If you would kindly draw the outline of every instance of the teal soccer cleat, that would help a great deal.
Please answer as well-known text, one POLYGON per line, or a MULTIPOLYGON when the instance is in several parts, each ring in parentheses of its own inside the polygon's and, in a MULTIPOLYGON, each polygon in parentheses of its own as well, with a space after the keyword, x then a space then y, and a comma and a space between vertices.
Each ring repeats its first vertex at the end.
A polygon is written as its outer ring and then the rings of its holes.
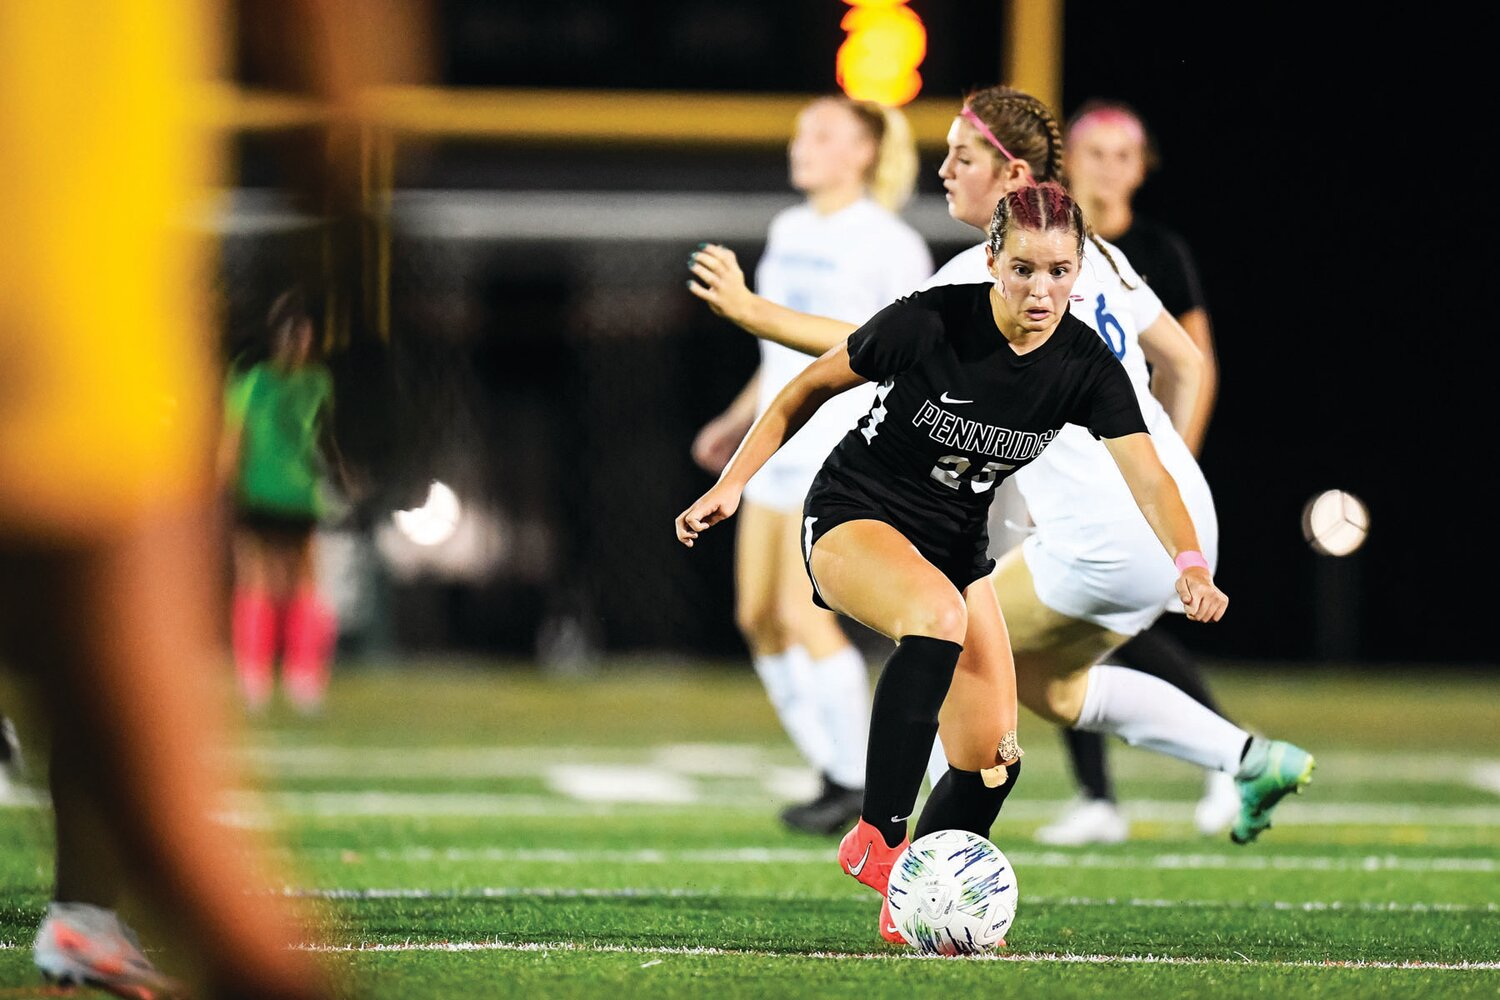
POLYGON ((1260 833, 1271 826, 1270 812, 1289 793, 1301 793, 1302 787, 1310 782, 1315 763, 1313 756, 1293 744, 1282 741, 1258 742, 1262 746, 1252 746, 1245 763, 1253 769, 1248 775, 1243 773, 1235 778, 1241 801, 1240 813, 1233 823, 1230 832, 1232 842, 1243 845, 1255 840, 1260 833))

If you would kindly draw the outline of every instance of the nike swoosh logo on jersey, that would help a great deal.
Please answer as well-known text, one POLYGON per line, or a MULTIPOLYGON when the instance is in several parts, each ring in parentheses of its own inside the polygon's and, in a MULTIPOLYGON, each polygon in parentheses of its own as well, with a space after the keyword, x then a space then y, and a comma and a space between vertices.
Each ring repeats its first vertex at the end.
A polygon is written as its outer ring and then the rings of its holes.
POLYGON ((848 870, 852 876, 858 877, 865 866, 869 856, 872 845, 867 843, 864 854, 856 866, 850 866, 848 870))
POLYGON ((974 402, 974 400, 954 399, 949 397, 946 391, 939 397, 941 402, 949 404, 965 404, 974 402))

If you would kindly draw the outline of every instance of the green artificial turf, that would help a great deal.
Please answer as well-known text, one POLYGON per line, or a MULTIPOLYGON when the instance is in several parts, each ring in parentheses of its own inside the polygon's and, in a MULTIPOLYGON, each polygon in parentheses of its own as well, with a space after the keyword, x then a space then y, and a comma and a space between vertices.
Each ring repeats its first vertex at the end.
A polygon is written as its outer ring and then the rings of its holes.
MULTIPOLYGON (((1115 847, 1044 849, 1031 836, 1072 794, 1057 739, 1036 719, 1023 721, 1027 773, 994 832, 1019 876, 1021 907, 1006 950, 983 959, 923 959, 877 939, 878 898, 837 871, 834 840, 785 832, 774 813, 799 778, 806 781, 749 672, 617 669, 586 679, 428 665, 404 671, 345 671, 324 718, 309 721, 278 712, 251 725, 240 753, 251 777, 226 804, 226 819, 268 827, 283 891, 305 907, 307 936, 347 997, 933 997, 1011 994, 1024 997, 1209 996, 1500 996, 1500 748, 1492 718, 1496 681, 1444 674, 1364 676, 1324 672, 1222 673, 1218 693, 1244 723, 1306 745, 1321 761, 1311 789, 1279 811, 1277 825, 1250 848, 1195 834, 1190 819, 1202 778, 1193 768, 1123 747, 1114 754, 1119 792, 1134 820, 1131 842, 1115 847)), ((40 996, 27 950, 51 881, 46 810, 13 804, 0 815, 0 997, 40 996)))

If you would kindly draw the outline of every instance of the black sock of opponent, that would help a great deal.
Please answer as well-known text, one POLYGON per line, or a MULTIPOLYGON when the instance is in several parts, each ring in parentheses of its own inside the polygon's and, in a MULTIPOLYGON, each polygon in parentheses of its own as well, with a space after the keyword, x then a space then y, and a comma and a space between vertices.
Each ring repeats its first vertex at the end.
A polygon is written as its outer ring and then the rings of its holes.
POLYGON ((1200 667, 1185 647, 1159 624, 1137 635, 1108 658, 1109 662, 1130 668, 1159 678, 1176 687, 1215 713, 1224 716, 1223 712, 1210 691, 1200 667))
POLYGON ((938 716, 962 649, 959 643, 913 634, 900 639, 874 689, 867 753, 866 780, 862 817, 880 831, 888 846, 893 847, 903 841, 938 725, 938 716))
POLYGON ((951 829, 964 830, 989 838, 991 829, 1004 803, 1019 779, 1022 764, 1019 760, 1007 766, 1008 776, 1004 784, 993 788, 986 786, 980 772, 960 770, 951 766, 934 788, 918 821, 914 839, 938 831, 951 829))
POLYGON ((1084 795, 1091 800, 1114 801, 1112 782, 1109 775, 1103 734, 1073 729, 1064 729, 1061 734, 1078 784, 1084 795))

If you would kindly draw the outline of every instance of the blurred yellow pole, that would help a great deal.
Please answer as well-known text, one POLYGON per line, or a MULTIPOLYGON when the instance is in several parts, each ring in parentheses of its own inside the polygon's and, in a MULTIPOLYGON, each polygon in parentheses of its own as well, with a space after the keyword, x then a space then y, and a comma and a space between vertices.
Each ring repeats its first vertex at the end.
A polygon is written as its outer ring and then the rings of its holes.
POLYGON ((1062 113, 1063 15, 1064 0, 1009 0, 1004 54, 1005 82, 1042 100, 1060 117, 1062 113))

